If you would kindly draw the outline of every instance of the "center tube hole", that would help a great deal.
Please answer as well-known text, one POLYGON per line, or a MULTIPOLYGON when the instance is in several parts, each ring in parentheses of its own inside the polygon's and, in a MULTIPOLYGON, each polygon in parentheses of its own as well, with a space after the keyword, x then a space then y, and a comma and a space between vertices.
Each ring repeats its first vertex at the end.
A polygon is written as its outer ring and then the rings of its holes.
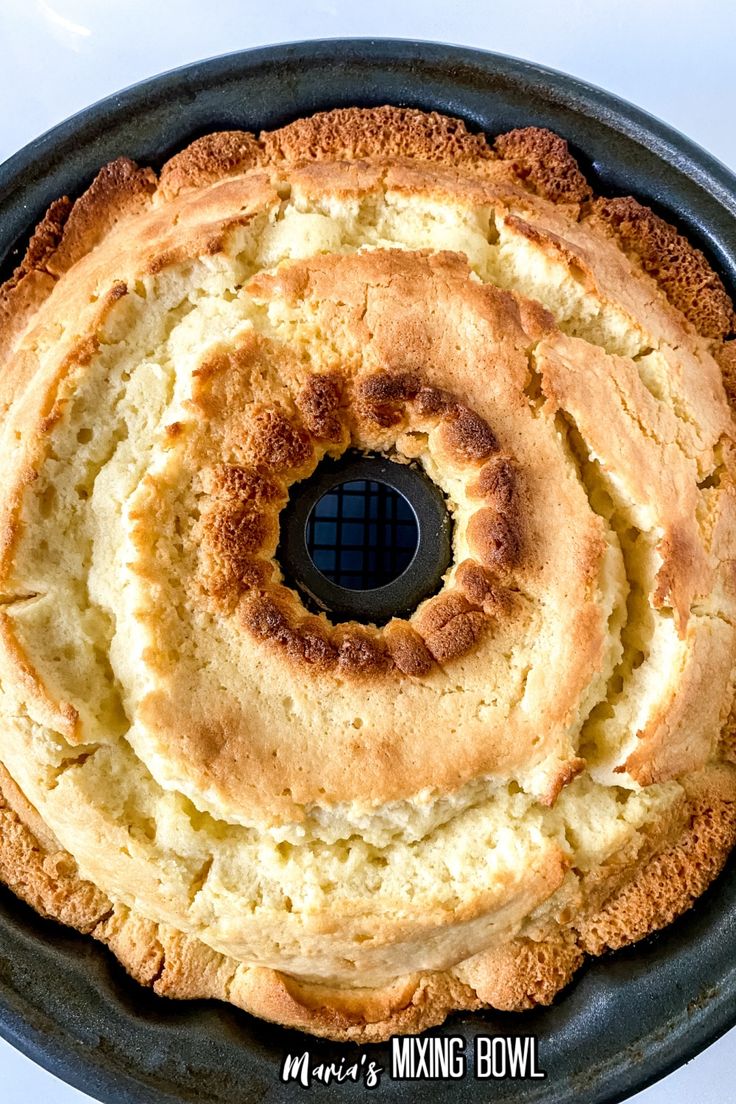
POLYGON ((280 517, 280 541, 276 552, 287 585, 297 590, 308 610, 326 612, 334 622, 350 620, 381 626, 395 617, 408 616, 426 597, 438 591, 451 559, 451 521, 442 491, 419 467, 384 456, 349 451, 336 460, 324 459, 310 477, 294 485, 280 517))
POLYGON ((386 483, 372 480, 350 480, 332 487, 314 505, 307 521, 306 541, 310 557, 319 572, 338 586, 356 591, 372 590, 387 585, 404 573, 414 558, 419 540, 419 527, 414 510, 405 496, 386 483))

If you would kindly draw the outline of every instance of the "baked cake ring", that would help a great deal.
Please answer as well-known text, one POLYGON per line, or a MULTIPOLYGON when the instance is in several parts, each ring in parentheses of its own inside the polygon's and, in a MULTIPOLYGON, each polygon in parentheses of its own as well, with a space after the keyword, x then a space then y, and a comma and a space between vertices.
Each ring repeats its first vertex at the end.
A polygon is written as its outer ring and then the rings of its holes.
POLYGON ((684 911, 718 872, 736 839, 736 761, 731 716, 736 646, 734 424, 726 393, 734 371, 732 302, 701 254, 634 199, 595 199, 561 138, 533 128, 500 136, 492 146, 457 120, 389 107, 328 112, 266 134, 222 133, 201 138, 156 174, 122 158, 103 169, 81 200, 53 203, 1 298, 4 486, 0 498, 0 756, 3 792, 0 876, 34 907, 106 942, 135 977, 167 996, 218 996, 264 1017, 337 1039, 374 1040, 439 1023, 453 1008, 525 1008, 551 1001, 585 957, 636 940, 684 911), (320 465, 355 449, 420 467, 442 492, 453 522, 452 561, 439 589, 408 615, 377 625, 336 620, 307 604, 278 562, 281 511, 320 465))

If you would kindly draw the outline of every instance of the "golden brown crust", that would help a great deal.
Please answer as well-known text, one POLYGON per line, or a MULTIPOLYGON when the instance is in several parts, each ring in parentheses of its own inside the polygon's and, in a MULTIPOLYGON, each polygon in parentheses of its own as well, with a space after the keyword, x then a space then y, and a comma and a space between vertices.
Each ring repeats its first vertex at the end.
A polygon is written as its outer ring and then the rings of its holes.
POLYGON ((105 166, 97 175, 91 185, 73 205, 63 225, 63 230, 56 249, 45 257, 45 266, 52 275, 59 277, 93 249, 122 221, 144 210, 156 189, 157 179, 152 170, 139 168, 130 158, 121 157, 105 166))
POLYGON ((43 270, 51 256, 58 250, 64 230, 74 203, 67 197, 61 197, 50 205, 43 218, 36 228, 27 248, 26 254, 7 282, 1 286, 0 293, 3 297, 7 295, 26 277, 34 270, 43 270))
POLYGON ((478 999, 480 1006, 489 1006, 504 1011, 519 1012, 540 1005, 549 1005, 571 980, 584 961, 585 955, 577 943, 574 931, 552 934, 542 939, 521 938, 462 963, 454 972, 469 986, 478 999))
POLYGON ((736 320, 733 305, 720 278, 712 269, 703 253, 695 247, 669 223, 631 197, 594 199, 588 218, 594 225, 603 227, 615 236, 626 253, 636 261, 658 284, 672 304, 689 320, 699 333, 708 338, 722 339, 733 333, 736 320))
POLYGON ((84 933, 92 933, 99 922, 110 913, 112 906, 104 894, 91 883, 80 879, 73 859, 61 849, 53 851, 43 848, 16 811, 11 808, 5 795, 8 785, 7 779, 3 777, 1 785, 3 795, 0 799, 0 877, 18 896, 44 916, 57 920, 84 933))
POLYGON ((429 651, 439 663, 444 663, 465 653, 476 642, 486 626, 486 621, 482 613, 474 608, 462 595, 451 590, 447 590, 441 595, 428 601, 417 616, 415 623, 429 651))
MULTIPOLYGON (((53 203, 35 230, 23 259, 11 278, 0 289, 0 349, 7 355, 52 291, 59 277, 92 250, 117 224, 145 208, 156 189, 156 176, 150 168, 141 169, 129 159, 122 157, 103 167, 81 197, 73 203, 65 196, 53 203)), ((120 294, 113 291, 113 299, 120 294)))
POLYGON ((325 372, 318 374, 310 375, 296 399, 296 403, 307 431, 318 440, 337 444, 343 440, 344 432, 343 422, 340 413, 343 389, 341 376, 335 372, 325 372))
POLYGON ((689 819, 685 831, 675 844, 653 858, 633 881, 603 905, 600 912, 579 924, 580 945, 587 953, 600 954, 607 950, 620 948, 670 924, 697 900, 721 870, 726 857, 736 844, 736 799, 733 769, 715 768, 705 779, 696 777, 685 783, 689 800, 689 819))
POLYGON ((735 699, 728 717, 720 734, 717 752, 719 758, 736 766, 736 699, 735 699))
POLYGON ((73 205, 67 197, 62 197, 51 204, 40 223, 36 227, 23 258, 11 277, 0 288, 0 338, 4 347, 11 347, 36 312, 40 304, 53 288, 54 278, 47 269, 47 262, 53 258, 60 245, 64 229, 73 205))
POLYGON ((495 572, 489 570, 473 560, 467 559, 458 564, 455 574, 455 583, 471 604, 483 610, 488 614, 501 617, 509 615, 514 603, 513 591, 506 587, 495 572))
POLYGON ((404 621, 396 619, 388 624, 384 631, 384 638, 392 659, 397 669, 405 675, 420 676, 428 674, 433 665, 433 656, 420 634, 404 621))
POLYGON ((591 192, 590 186, 581 172, 564 139, 543 128, 530 127, 513 130, 498 136, 494 143, 494 151, 503 158, 511 161, 519 177, 536 193, 556 203, 579 203, 588 198, 591 192))
POLYGON ((261 142, 270 161, 299 162, 305 160, 341 160, 352 161, 375 157, 377 151, 388 160, 407 157, 426 162, 453 165, 472 164, 489 159, 492 155, 482 134, 470 134, 463 122, 434 112, 428 113, 413 109, 385 106, 371 109, 338 109, 298 120, 278 130, 261 135, 261 142))
POLYGON ((251 133, 239 131, 228 131, 209 134, 193 142, 182 151, 170 159, 162 168, 158 186, 166 198, 174 198, 184 189, 204 187, 226 177, 238 175, 260 164, 265 160, 262 147, 251 133))
POLYGON ((485 567, 497 570, 510 570, 518 563, 521 552, 521 543, 520 528, 517 520, 493 508, 478 510, 468 522, 468 540, 471 548, 485 567))
POLYGON ((484 161, 493 156, 482 136, 469 133, 461 121, 437 114, 386 106, 378 109, 344 109, 318 114, 256 137, 248 132, 234 131, 209 134, 197 140, 167 162, 161 171, 160 186, 165 197, 172 198, 186 189, 203 187, 225 177, 238 175, 257 166, 286 162, 341 160, 354 161, 375 156, 377 149, 388 159, 408 157, 423 161, 450 164, 484 161))
POLYGON ((736 411, 736 339, 724 342, 716 348, 715 357, 721 369, 726 394, 732 408, 736 411))

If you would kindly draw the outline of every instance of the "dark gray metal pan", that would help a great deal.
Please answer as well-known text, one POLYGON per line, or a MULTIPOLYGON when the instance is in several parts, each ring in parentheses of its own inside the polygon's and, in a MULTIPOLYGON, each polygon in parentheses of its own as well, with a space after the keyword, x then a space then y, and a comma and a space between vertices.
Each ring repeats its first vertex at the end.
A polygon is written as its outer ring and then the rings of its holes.
MULTIPOLYGON (((150 80, 97 104, 39 138, 0 167, 0 264, 7 275, 33 225, 56 196, 80 193, 103 162, 122 154, 155 166, 195 136, 215 128, 269 129, 316 110, 345 105, 403 104, 455 114, 490 134, 529 124, 547 126, 566 137, 599 192, 632 194, 665 214, 703 248, 732 291, 736 291, 736 179, 724 166, 667 126, 611 95, 539 66, 463 48, 395 40, 342 40, 300 43, 240 53, 195 64, 150 80)), ((0 1035, 58 1076, 110 1104, 195 1101, 229 1104, 286 1102, 304 1097, 304 1088, 278 1082, 280 1062, 287 1049, 337 1060, 351 1048, 307 1039, 216 1003, 178 1004, 155 997, 131 982, 110 955, 91 941, 40 919, 6 891, 0 891, 0 1035)), ((382 1102, 426 1101, 613 1104, 686 1062, 736 1022, 736 866, 734 862, 692 911, 666 931, 637 946, 590 964, 551 1007, 520 1016, 491 1013, 456 1016, 438 1032, 471 1038, 480 1033, 536 1033, 545 1081, 407 1083, 384 1078, 372 1097, 382 1102)), ((366 1097, 362 1083, 311 1088, 306 1100, 352 1102, 366 1097)), ((364 1048, 380 1066, 389 1067, 387 1046, 364 1048)))

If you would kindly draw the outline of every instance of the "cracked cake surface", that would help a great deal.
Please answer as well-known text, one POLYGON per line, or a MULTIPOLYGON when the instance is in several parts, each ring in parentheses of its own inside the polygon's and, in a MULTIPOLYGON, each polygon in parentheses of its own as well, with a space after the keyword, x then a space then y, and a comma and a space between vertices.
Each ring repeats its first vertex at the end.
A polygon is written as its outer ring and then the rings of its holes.
POLYGON ((35 908, 104 941, 138 980, 171 997, 220 997, 268 1019, 339 1039, 374 1040, 438 1023, 453 1009, 521 1009, 553 1000, 587 955, 622 946, 674 920, 716 876, 736 838, 736 757, 732 708, 736 625, 732 302, 703 254, 633 198, 597 199, 561 137, 530 127, 488 140, 445 116, 389 107, 331 111, 258 136, 236 132, 204 136, 155 172, 122 158, 105 167, 79 200, 52 203, 16 273, 0 291, 0 399, 4 477, 0 505, 0 877, 35 908), (278 562, 280 513, 303 479, 352 448, 420 466, 443 492, 453 523, 452 562, 436 594, 382 626, 338 620, 307 607, 278 562))

